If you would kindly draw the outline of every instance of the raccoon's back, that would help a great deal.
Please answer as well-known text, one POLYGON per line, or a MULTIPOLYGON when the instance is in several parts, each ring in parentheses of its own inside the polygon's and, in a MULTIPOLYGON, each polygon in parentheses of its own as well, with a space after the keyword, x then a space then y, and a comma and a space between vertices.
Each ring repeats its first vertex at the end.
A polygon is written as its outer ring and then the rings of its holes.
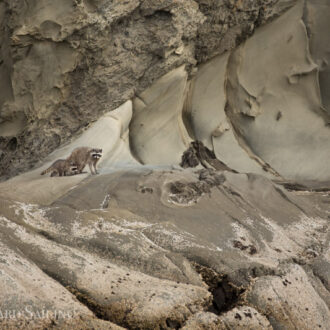
POLYGON ((61 159, 57 160, 48 168, 42 172, 41 171, 41 175, 43 175, 50 172, 54 170, 57 170, 61 168, 65 165, 65 160, 61 159))
POLYGON ((79 162, 79 163, 87 160, 89 153, 89 151, 92 149, 88 147, 78 147, 73 150, 69 158, 74 161, 79 162))

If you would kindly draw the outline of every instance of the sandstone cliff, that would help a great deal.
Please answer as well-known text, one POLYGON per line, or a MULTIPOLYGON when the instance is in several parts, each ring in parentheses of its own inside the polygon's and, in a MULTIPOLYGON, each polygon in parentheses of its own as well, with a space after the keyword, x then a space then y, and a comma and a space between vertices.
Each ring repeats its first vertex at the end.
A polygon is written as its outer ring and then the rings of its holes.
POLYGON ((287 8, 292 1, 265 0, 256 2, 204 0, 197 1, 145 0, 118 1, 98 0, 25 1, 0 1, 0 25, 1 29, 0 70, 1 80, 0 103, 0 139, 1 156, 0 176, 10 176, 27 169, 97 119, 104 113, 115 108, 149 86, 154 81, 172 69, 184 64, 189 72, 200 63, 233 48, 253 32, 257 26, 274 17, 287 8))
POLYGON ((0 1, 1 48, 0 53, 0 168, 3 180, 0 186, 0 329, 7 329, 252 329, 328 329, 330 322, 330 251, 329 247, 330 185, 329 39, 330 5, 327 0, 268 1, 154 0, 112 1, 108 0, 12 1, 0 1), (99 163, 99 175, 83 174, 64 177, 39 176, 54 160, 67 157, 75 147, 86 145, 103 148, 103 155, 99 163), (184 168, 179 166, 183 154, 196 158, 184 168))

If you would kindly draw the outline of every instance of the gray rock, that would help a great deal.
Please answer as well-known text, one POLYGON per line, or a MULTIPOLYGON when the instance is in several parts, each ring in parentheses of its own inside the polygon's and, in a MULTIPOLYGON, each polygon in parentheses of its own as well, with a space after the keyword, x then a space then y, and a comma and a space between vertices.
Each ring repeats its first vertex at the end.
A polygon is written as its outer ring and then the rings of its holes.
POLYGON ((247 306, 239 306, 220 316, 220 318, 225 324, 229 329, 247 329, 254 330, 261 329, 259 330, 265 329, 269 329, 269 330, 273 329, 268 320, 265 316, 261 314, 255 309, 251 307, 247 306))
POLYGON ((292 264, 284 268, 286 273, 281 277, 275 276, 269 276, 261 277, 253 283, 247 294, 247 301, 254 305, 258 310, 267 315, 270 322, 274 328, 298 329, 327 329, 330 322, 330 316, 329 309, 311 285, 307 276, 303 269, 297 265, 292 264))

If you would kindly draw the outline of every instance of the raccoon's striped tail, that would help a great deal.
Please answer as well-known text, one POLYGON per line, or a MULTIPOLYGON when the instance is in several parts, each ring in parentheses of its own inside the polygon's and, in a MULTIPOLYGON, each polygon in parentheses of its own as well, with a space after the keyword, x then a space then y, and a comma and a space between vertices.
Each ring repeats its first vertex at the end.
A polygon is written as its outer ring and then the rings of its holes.
POLYGON ((50 167, 42 172, 41 171, 41 175, 43 175, 52 171, 52 170, 53 169, 51 165, 50 167))

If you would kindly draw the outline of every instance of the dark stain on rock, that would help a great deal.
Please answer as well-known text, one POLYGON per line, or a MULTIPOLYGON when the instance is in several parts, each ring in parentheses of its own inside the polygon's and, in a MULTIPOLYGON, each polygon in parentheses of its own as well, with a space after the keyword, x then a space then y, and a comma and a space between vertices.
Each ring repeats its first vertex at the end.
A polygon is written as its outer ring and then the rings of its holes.
POLYGON ((280 111, 279 111, 276 116, 276 120, 279 121, 280 120, 282 116, 282 112, 280 111))
POLYGON ((249 312, 244 312, 244 315, 247 317, 252 318, 252 314, 249 312))
POLYGON ((249 247, 249 254, 252 255, 253 255, 257 253, 257 250, 255 246, 251 245, 249 247))
POLYGON ((220 171, 228 171, 238 173, 238 172, 230 168, 224 163, 218 159, 213 151, 209 149, 200 141, 196 140, 196 141, 191 142, 189 148, 183 153, 180 165, 182 168, 195 167, 200 164, 207 169, 214 169, 220 171))
POLYGON ((233 243, 233 247, 237 248, 243 251, 247 250, 250 255, 253 255, 257 253, 257 250, 255 246, 251 244, 249 245, 245 245, 241 242, 237 240, 234 240, 233 243))
POLYGON ((152 194, 153 192, 153 188, 143 186, 139 186, 137 189, 137 191, 138 191, 144 194, 145 193, 150 193, 152 194))
POLYGON ((249 247, 248 246, 244 245, 239 241, 238 240, 234 240, 233 243, 233 247, 237 248, 241 250, 245 250, 249 247))
POLYGON ((235 319, 241 320, 242 318, 240 314, 238 313, 235 314, 235 319))

